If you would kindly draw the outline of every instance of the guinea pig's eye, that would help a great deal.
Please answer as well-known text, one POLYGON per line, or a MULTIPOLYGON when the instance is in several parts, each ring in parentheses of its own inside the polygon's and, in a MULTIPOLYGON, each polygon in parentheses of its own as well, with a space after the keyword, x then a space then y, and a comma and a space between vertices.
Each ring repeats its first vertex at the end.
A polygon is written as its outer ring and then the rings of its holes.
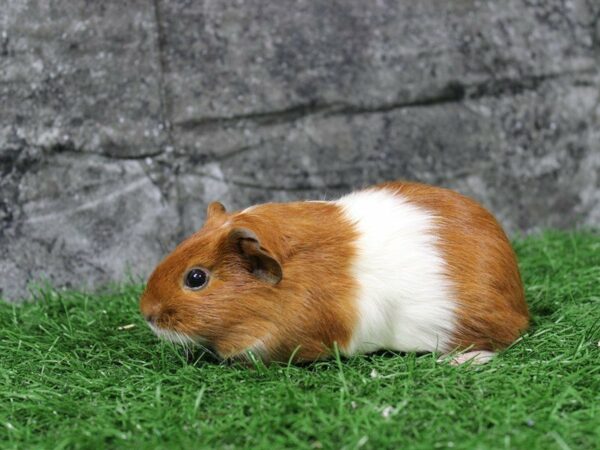
POLYGON ((205 286, 208 280, 208 274, 203 270, 199 268, 192 268, 186 275, 184 281, 185 287, 192 290, 196 290, 200 289, 205 286))

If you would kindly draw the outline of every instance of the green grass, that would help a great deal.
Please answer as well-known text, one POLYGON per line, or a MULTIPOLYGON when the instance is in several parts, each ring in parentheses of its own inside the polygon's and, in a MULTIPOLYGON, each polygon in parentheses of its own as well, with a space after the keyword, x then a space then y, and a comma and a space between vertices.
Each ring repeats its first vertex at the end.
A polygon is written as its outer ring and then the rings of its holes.
POLYGON ((141 286, 120 287, 104 294, 45 291, 38 302, 17 306, 0 304, 0 448, 8 448, 320 448, 372 448, 433 449, 437 448, 594 449, 600 446, 600 236, 596 233, 550 233, 516 242, 534 324, 527 336, 488 365, 453 367, 436 363, 434 355, 400 355, 388 353, 321 362, 302 367, 282 365, 247 367, 221 365, 202 359, 189 362, 179 349, 157 341, 138 316, 137 301, 141 286), (124 330, 118 327, 134 323, 135 327, 124 330))

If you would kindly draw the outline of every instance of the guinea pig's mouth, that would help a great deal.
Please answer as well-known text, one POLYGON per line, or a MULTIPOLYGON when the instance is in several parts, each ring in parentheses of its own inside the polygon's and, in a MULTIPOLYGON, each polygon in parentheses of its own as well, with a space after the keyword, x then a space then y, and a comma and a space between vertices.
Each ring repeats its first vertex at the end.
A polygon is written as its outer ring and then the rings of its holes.
POLYGON ((151 322, 147 322, 152 331, 161 339, 167 340, 167 341, 184 346, 194 345, 196 342, 196 340, 186 334, 173 330, 161 328, 157 326, 151 322))
POLYGON ((193 347, 197 347, 209 353, 214 357, 218 359, 221 359, 215 351, 211 347, 207 340, 198 336, 193 336, 180 332, 159 327, 148 320, 148 325, 157 337, 175 344, 180 345, 186 349, 193 347))

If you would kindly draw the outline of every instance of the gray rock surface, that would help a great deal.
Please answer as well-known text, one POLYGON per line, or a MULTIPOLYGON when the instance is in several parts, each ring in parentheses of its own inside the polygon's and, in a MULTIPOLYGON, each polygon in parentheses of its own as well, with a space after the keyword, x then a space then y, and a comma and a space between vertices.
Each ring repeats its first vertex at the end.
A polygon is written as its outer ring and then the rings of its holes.
POLYGON ((94 287, 132 275, 145 276, 178 241, 201 225, 206 204, 217 198, 233 209, 259 202, 332 197, 364 185, 388 179, 407 178, 451 187, 474 197, 491 209, 511 233, 536 231, 548 227, 600 227, 600 4, 596 0, 416 1, 238 1, 135 0, 123 2, 0 0, 0 297, 22 299, 30 282, 47 279, 55 286, 94 287))

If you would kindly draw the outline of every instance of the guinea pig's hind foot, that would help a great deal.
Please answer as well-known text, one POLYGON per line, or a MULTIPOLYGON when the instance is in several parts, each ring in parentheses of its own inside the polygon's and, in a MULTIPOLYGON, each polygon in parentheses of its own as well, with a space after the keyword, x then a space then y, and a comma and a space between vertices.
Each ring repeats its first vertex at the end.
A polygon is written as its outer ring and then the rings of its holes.
POLYGON ((453 355, 445 355, 438 360, 438 362, 446 362, 454 366, 463 365, 461 364, 468 363, 479 365, 484 364, 490 361, 497 353, 489 351, 483 350, 475 350, 453 355))

